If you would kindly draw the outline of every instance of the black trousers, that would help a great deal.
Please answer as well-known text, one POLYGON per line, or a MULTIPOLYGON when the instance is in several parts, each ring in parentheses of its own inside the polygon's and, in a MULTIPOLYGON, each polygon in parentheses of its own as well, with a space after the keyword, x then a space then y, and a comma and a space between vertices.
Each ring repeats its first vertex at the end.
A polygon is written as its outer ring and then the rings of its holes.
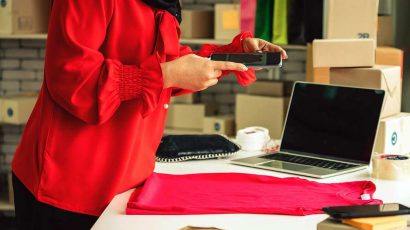
POLYGON ((67 211, 54 207, 38 201, 36 199, 32 194, 13 173, 13 183, 15 206, 16 221, 17 229, 22 230, 62 230, 68 229, 83 230, 90 229, 96 221, 98 217, 81 214, 67 211))

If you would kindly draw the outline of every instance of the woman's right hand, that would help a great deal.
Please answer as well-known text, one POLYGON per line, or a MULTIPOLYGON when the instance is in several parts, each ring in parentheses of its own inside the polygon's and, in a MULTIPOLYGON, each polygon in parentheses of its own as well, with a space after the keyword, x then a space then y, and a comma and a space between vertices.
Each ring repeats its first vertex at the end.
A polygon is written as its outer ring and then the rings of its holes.
POLYGON ((220 77, 223 70, 240 71, 247 71, 247 67, 245 65, 238 63, 222 61, 213 61, 193 54, 189 54, 169 62, 161 63, 164 82, 164 88, 173 87, 196 91, 203 90, 213 85, 217 84, 219 75, 220 77))

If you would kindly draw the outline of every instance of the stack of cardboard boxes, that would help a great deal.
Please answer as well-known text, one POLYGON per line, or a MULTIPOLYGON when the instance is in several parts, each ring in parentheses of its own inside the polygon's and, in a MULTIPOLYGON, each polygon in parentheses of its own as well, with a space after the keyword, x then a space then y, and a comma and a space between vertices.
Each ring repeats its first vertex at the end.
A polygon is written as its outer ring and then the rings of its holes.
POLYGON ((321 82, 328 82, 332 84, 359 87, 384 89, 386 92, 386 97, 383 109, 381 115, 382 120, 380 124, 379 133, 376 142, 375 152, 381 153, 398 154, 405 154, 410 153, 410 149, 407 143, 410 138, 409 132, 410 114, 400 113, 401 109, 402 85, 402 63, 403 55, 401 51, 393 48, 385 48, 381 47, 376 50, 377 28, 377 18, 378 0, 325 0, 325 22, 324 36, 328 39, 314 40, 312 47, 312 60, 313 68, 323 68, 328 69, 328 80, 322 76, 313 80, 321 79, 321 82), (346 17, 346 12, 349 12, 349 17, 346 17))
POLYGON ((236 125, 237 129, 242 129, 251 126, 261 126, 267 128, 269 131, 270 137, 276 139, 280 139, 282 132, 288 107, 289 99, 293 85, 293 81, 258 81, 247 87, 247 94, 238 94, 236 98, 236 125))
MULTIPOLYGON (((381 13, 377 18, 378 0, 348 0, 344 1, 336 0, 324 0, 324 32, 323 37, 326 39, 350 39, 354 38, 361 39, 374 39, 377 45, 375 56, 376 56, 375 63, 378 65, 384 65, 403 66, 403 53, 401 50, 389 47, 393 44, 393 27, 392 16, 381 13)), ((329 63, 316 62, 313 66, 313 56, 312 45, 308 44, 308 50, 306 66, 306 80, 319 83, 329 83, 330 72, 329 63)), ((353 58, 356 60, 351 60, 351 64, 369 65, 368 61, 371 56, 366 59, 360 58, 363 62, 357 62, 359 55, 365 55, 365 53, 359 54, 359 50, 355 51, 353 56, 350 50, 343 51, 343 49, 329 50, 315 53, 322 55, 326 55, 326 51, 329 56, 322 56, 321 61, 326 60, 330 55, 335 61, 331 60, 333 64, 340 65, 334 62, 339 59, 345 60, 353 58), (342 51, 342 56, 338 53, 332 53, 338 51, 342 51)), ((334 46, 342 45, 346 47, 345 41, 340 41, 344 44, 339 43, 335 43, 334 46)), ((325 40, 325 45, 328 45, 325 40)))
POLYGON ((200 103, 199 94, 195 93, 193 94, 189 94, 173 97, 169 106, 166 124, 165 134, 221 134, 229 136, 233 135, 235 131, 233 116, 215 116, 217 113, 217 105, 214 103, 200 103))

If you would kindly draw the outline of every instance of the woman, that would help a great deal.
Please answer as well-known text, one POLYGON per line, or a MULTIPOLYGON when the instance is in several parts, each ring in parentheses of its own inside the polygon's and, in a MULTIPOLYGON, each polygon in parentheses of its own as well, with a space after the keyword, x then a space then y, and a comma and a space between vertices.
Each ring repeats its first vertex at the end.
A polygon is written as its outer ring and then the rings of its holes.
POLYGON ((249 32, 238 35, 231 44, 222 47, 206 46, 195 55, 188 47, 178 45, 180 10, 178 0, 101 0, 85 1, 59 0, 53 2, 48 35, 45 68, 45 80, 36 105, 28 122, 13 162, 16 216, 19 229, 89 229, 115 195, 141 184, 154 170, 155 152, 162 135, 170 96, 204 89, 217 83, 223 71, 236 71, 242 84, 248 84, 254 80, 253 72, 241 64, 236 63, 211 61, 198 55, 207 56, 214 52, 251 52, 259 50, 282 51, 285 58, 285 52, 279 47, 258 39, 251 38, 249 32))

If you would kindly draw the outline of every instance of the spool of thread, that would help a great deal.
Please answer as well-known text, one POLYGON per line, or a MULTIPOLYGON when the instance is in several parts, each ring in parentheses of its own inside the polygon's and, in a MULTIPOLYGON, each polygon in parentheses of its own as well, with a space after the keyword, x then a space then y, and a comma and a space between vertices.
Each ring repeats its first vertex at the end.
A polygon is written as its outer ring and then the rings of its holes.
POLYGON ((402 155, 384 154, 380 154, 373 157, 372 164, 373 169, 372 172, 372 178, 391 180, 395 180, 410 179, 410 157, 402 155))
POLYGON ((262 150, 268 141, 270 140, 269 131, 268 129, 261 127, 247 127, 249 128, 242 129, 237 132, 236 139, 237 143, 240 145, 242 150, 249 151, 258 151, 262 150))

